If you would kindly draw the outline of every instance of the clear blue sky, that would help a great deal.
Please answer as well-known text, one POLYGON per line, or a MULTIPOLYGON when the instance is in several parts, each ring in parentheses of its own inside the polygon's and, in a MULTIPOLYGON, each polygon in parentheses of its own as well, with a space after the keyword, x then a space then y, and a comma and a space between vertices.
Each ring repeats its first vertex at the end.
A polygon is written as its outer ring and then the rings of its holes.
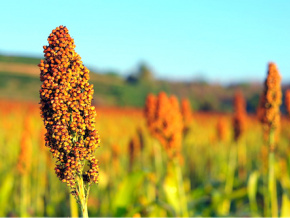
POLYGON ((223 1, 215 0, 185 1, 142 0, 122 1, 118 0, 66 1, 16 1, 10 0, 0 2, 0 29, 0 53, 11 54, 22 54, 36 56, 42 56, 42 46, 47 44, 47 37, 54 28, 60 25, 67 26, 76 44, 76 50, 81 56, 85 64, 99 70, 115 70, 124 75, 134 70, 141 61, 148 64, 159 78, 184 79, 188 80, 198 77, 202 77, 214 82, 225 82, 245 80, 263 81, 265 77, 268 61, 276 62, 284 81, 290 81, 290 1, 245 0, 239 1, 231 0, 223 1))

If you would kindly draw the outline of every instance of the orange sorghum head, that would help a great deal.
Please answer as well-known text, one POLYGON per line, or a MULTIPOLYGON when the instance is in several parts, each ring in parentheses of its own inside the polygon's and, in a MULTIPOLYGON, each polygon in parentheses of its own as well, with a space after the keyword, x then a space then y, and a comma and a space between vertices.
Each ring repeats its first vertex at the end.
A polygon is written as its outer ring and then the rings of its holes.
POLYGON ((234 99, 234 114, 233 119, 234 137, 235 141, 239 140, 245 129, 247 113, 246 110, 246 102, 241 91, 237 91, 235 94, 234 99))
POLYGON ((45 137, 46 145, 57 160, 55 171, 60 180, 65 183, 75 191, 75 179, 76 175, 82 175, 85 182, 91 184, 92 182, 97 183, 98 179, 98 162, 94 155, 95 150, 99 145, 99 136, 98 132, 95 128, 95 120, 96 114, 95 107, 91 106, 91 102, 93 97, 93 85, 89 85, 89 71, 83 64, 80 57, 74 50, 75 46, 74 41, 69 34, 68 29, 62 25, 52 31, 48 38, 49 46, 43 46, 45 59, 40 61, 39 67, 41 72, 40 79, 42 83, 40 91, 41 117, 42 115, 47 132, 45 137), (86 160, 88 164, 88 171, 82 172, 86 160))
POLYGON ((184 127, 183 131, 184 133, 188 131, 190 124, 192 120, 192 113, 189 100, 184 98, 183 98, 181 102, 181 111, 183 118, 184 127))
POLYGON ((147 119, 147 124, 149 128, 150 132, 151 131, 153 127, 153 123, 155 119, 156 109, 156 105, 157 99, 153 94, 149 94, 146 99, 145 106, 144 114, 147 119))
MULTIPOLYGON (((282 102, 281 79, 281 77, 277 68, 275 64, 273 63, 269 63, 268 68, 268 73, 267 78, 264 84, 264 89, 261 97, 260 98, 258 113, 258 116, 265 129, 266 135, 268 135, 270 130, 273 129, 279 129, 280 123, 280 106, 282 102)), ((275 137, 276 139, 277 137, 277 133, 275 137)))
POLYGON ((157 97, 153 96, 152 94, 148 95, 145 106, 145 115, 147 120, 147 124, 150 132, 155 138, 157 138, 164 147, 170 157, 177 156, 180 152, 181 148, 182 134, 183 127, 182 116, 180 110, 178 101, 175 96, 167 97, 166 93, 160 92, 157 97))
POLYGON ((290 115, 290 89, 288 89, 287 91, 286 89, 285 96, 285 104, 288 115, 290 115))

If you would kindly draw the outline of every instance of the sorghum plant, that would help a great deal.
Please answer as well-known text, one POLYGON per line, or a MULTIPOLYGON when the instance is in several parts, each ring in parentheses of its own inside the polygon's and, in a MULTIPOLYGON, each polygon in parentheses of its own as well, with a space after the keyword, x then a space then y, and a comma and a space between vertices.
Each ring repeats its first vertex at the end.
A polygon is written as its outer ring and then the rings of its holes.
POLYGON ((234 137, 235 141, 239 140, 245 129, 246 121, 246 115, 247 117, 246 108, 246 103, 241 91, 239 91, 235 93, 234 100, 234 114, 233 119, 234 137))
POLYGON ((278 130, 280 126, 280 106, 282 102, 281 79, 278 69, 274 63, 269 63, 268 68, 268 73, 267 78, 264 84, 264 89, 262 94, 260 98, 258 113, 259 120, 263 125, 265 132, 269 138, 273 134, 273 140, 268 138, 269 141, 271 141, 269 149, 274 151, 275 145, 275 139, 277 139, 278 130))
POLYGON ((129 164, 129 170, 131 173, 133 166, 134 162, 136 159, 141 149, 141 144, 139 140, 138 135, 134 135, 129 142, 128 147, 129 164))
MULTIPOLYGON (((265 138, 268 140, 269 158, 269 163, 268 194, 270 200, 268 203, 271 209, 271 215, 278 217, 278 207, 276 186, 276 182, 274 166, 275 162, 275 154, 274 152, 277 141, 280 124, 280 106, 282 102, 281 79, 278 69, 274 63, 269 63, 268 68, 268 74, 266 80, 264 84, 264 89, 261 98, 260 98, 258 114, 260 120, 263 125, 265 138)), ((264 214, 267 216, 270 214, 264 214)), ((265 201, 267 205, 267 201, 265 200, 265 201)))
POLYGON ((181 111, 183 119, 184 126, 183 129, 183 134, 186 135, 188 133, 192 119, 192 113, 189 100, 187 98, 183 98, 181 101, 181 111))
POLYGON ((95 118, 96 114, 95 107, 91 105, 93 93, 93 85, 89 85, 89 71, 83 64, 80 57, 74 50, 75 46, 74 41, 71 37, 67 28, 62 25, 52 31, 48 38, 49 46, 43 46, 45 59, 40 62, 39 67, 41 72, 40 79, 42 82, 40 93, 41 114, 47 131, 45 138, 46 146, 50 148, 51 153, 56 160, 55 172, 60 180, 67 184, 73 194, 81 206, 84 218, 87 215, 87 202, 90 185, 98 182, 98 170, 99 172, 98 162, 94 155, 95 150, 99 145, 99 137, 98 132, 95 128, 95 118))
POLYGON ((164 92, 160 92, 157 97, 151 94, 148 95, 145 106, 145 116, 147 120, 147 124, 150 132, 154 137, 158 139, 165 149, 169 157, 173 157, 174 156, 179 155, 181 149, 183 125, 181 111, 180 113, 179 105, 178 101, 175 96, 168 97, 164 92))
MULTIPOLYGON (((239 168, 239 177, 244 177, 245 173, 246 151, 246 147, 242 144, 241 144, 239 139, 244 131, 245 127, 246 119, 246 105, 242 93, 239 91, 235 93, 233 104, 234 108, 233 125, 234 135, 234 139, 238 144, 231 146, 229 155, 229 159, 227 175, 226 180, 225 191, 226 195, 231 195, 234 185, 234 181, 237 162, 237 156, 238 158, 240 170, 239 168)), ((226 215, 229 213, 231 205, 231 200, 226 198, 223 202, 221 207, 219 207, 219 215, 226 215)))
MULTIPOLYGON (((177 188, 179 195, 179 199, 180 205, 176 210, 183 216, 188 216, 187 203, 186 195, 184 189, 181 169, 180 168, 180 162, 182 162, 181 150, 182 146, 182 138, 183 124, 182 115, 179 107, 179 103, 176 97, 174 96, 167 97, 166 93, 160 92, 157 97, 151 94, 147 97, 145 105, 145 116, 147 120, 147 124, 150 132, 163 146, 169 158, 167 171, 174 170, 175 174, 175 178, 178 184, 177 188)), ((154 157, 162 155, 158 153, 154 157)))

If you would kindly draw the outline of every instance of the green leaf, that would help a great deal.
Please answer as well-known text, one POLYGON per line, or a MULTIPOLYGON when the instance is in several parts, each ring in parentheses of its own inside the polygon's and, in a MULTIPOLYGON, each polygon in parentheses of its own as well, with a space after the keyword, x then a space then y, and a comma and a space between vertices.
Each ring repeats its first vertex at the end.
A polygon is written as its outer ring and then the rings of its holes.
POLYGON ((256 215, 258 211, 258 208, 256 198, 257 190, 257 186, 259 175, 260 174, 256 171, 252 173, 251 173, 249 177, 247 191, 248 189, 248 195, 250 203, 250 207, 253 214, 254 215, 256 215))
POLYGON ((131 174, 122 181, 119 186, 116 194, 114 198, 113 207, 113 213, 117 216, 125 216, 128 211, 128 208, 135 202, 136 194, 136 190, 138 190, 138 187, 143 180, 145 176, 145 172, 137 172, 131 174))
POLYGON ((5 216, 4 212, 7 211, 7 205, 10 201, 8 200, 12 198, 10 197, 13 187, 14 182, 13 175, 14 174, 8 174, 1 182, 2 184, 0 188, 0 217, 1 217, 5 216))
POLYGON ((174 173, 173 168, 174 167, 168 167, 168 172, 164 180, 163 187, 167 202, 173 207, 175 211, 180 211, 179 195, 178 190, 178 182, 174 173))
POLYGON ((281 213, 281 217, 290 217, 290 200, 286 194, 284 193, 283 192, 282 199, 281 213))

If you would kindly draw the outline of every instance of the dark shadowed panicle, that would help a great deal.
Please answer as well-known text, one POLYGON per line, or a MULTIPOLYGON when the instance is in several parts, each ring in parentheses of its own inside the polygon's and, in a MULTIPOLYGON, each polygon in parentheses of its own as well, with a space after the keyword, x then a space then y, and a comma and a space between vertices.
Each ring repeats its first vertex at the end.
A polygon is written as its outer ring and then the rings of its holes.
POLYGON ((140 139, 136 133, 131 139, 129 142, 128 147, 129 164, 129 171, 131 171, 133 166, 134 161, 135 161, 139 154, 141 150, 141 146, 140 139))
POLYGON ((288 115, 290 116, 290 89, 288 89, 287 91, 286 89, 285 96, 285 104, 288 115))
POLYGON ((181 101, 181 111, 183 119, 184 126, 183 131, 183 132, 185 135, 188 131, 190 127, 191 121, 192 123, 192 112, 190 104, 190 102, 187 98, 183 98, 181 101))
POLYGON ((236 141, 240 138, 244 131, 245 130, 247 113, 246 110, 246 102, 241 91, 237 91, 235 94, 234 99, 234 111, 233 122, 234 134, 234 138, 236 141))
POLYGON ((40 78, 42 82, 40 93, 41 114, 47 131, 45 136, 46 146, 49 147, 52 154, 57 159, 55 171, 60 180, 65 183, 74 190, 76 189, 75 178, 78 175, 82 175, 84 181, 88 184, 97 183, 98 179, 98 162, 94 155, 95 150, 99 145, 99 137, 98 132, 95 128, 95 120, 96 114, 95 107, 91 105, 94 90, 92 85, 89 84, 89 71, 83 64, 80 57, 74 50, 75 46, 74 41, 70 36, 67 27, 60 26, 52 31, 48 38, 49 46, 43 46, 45 59, 38 65, 41 71, 40 78), (87 164, 85 173, 82 171, 87 164))

